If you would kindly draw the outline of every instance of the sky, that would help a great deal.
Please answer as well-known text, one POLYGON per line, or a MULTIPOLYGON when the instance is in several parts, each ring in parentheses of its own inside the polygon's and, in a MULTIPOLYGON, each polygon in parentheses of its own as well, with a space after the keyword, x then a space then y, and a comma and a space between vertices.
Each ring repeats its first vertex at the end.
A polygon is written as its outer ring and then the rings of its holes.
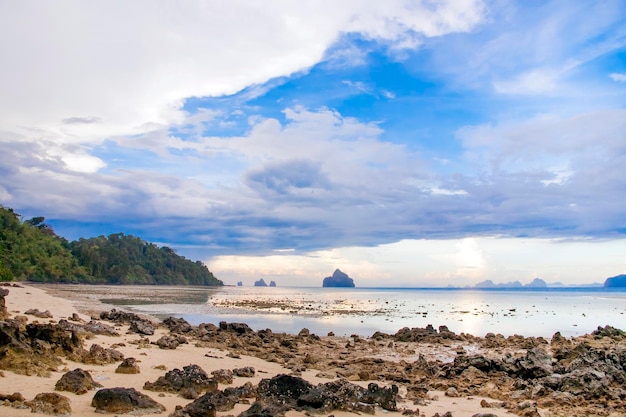
POLYGON ((358 286, 466 286, 485 280, 530 282, 534 278, 574 285, 596 282, 626 272, 626 1, 428 0, 263 1, 61 0, 53 2, 0 0, 0 203, 27 218, 43 215, 58 234, 71 240, 121 232, 174 248, 181 255, 204 262, 226 284, 273 279, 280 285, 317 286, 338 267, 350 275, 358 286))

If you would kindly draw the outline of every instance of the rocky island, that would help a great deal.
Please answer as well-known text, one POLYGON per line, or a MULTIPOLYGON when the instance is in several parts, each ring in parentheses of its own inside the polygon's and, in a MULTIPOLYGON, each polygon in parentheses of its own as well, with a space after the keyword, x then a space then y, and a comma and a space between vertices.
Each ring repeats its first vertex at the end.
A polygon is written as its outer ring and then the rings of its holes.
POLYGON ((333 274, 334 275, 324 278, 323 283, 323 287, 355 287, 353 279, 339 269, 336 269, 333 274))
POLYGON ((605 289, 606 288, 611 288, 626 287, 626 274, 621 274, 623 275, 618 275, 613 277, 607 278, 604 284, 605 289))

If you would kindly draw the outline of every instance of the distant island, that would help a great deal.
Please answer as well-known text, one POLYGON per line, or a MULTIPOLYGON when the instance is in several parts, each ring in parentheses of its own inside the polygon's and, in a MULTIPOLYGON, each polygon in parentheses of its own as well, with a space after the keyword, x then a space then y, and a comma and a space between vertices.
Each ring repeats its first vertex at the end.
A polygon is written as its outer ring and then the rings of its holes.
POLYGON ((332 276, 324 278, 322 287, 355 287, 353 279, 343 272, 336 268, 332 276))
MULTIPOLYGON (((257 287, 267 287, 268 285, 264 280, 263 278, 260 279, 254 282, 254 286, 257 287)), ((276 285, 275 281, 270 281, 269 286, 270 287, 276 287, 276 285)))
POLYGON ((25 220, 11 209, 0 205, 0 281, 26 281, 56 283, 170 285, 187 285, 222 286, 223 282, 215 277, 201 261, 192 261, 176 253, 174 249, 164 246, 160 247, 135 236, 119 233, 70 241, 56 234, 51 226, 45 222, 45 217, 35 217, 25 220))
POLYGON ((605 289, 606 288, 621 288, 626 287, 626 274, 622 274, 613 277, 607 278, 604 284, 605 289))
POLYGON ((524 285, 518 281, 511 282, 505 283, 495 283, 491 280, 486 280, 475 284, 474 288, 537 288, 546 288, 548 287, 547 283, 543 280, 539 278, 535 278, 532 282, 524 285))

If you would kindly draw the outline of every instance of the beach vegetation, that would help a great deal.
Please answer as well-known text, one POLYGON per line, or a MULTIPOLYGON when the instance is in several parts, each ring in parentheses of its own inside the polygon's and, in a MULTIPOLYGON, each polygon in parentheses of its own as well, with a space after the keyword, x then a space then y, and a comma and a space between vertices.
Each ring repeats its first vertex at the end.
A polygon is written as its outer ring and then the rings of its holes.
POLYGON ((161 247, 137 237, 120 233, 70 241, 56 234, 53 228, 40 216, 25 220, 10 208, 0 206, 0 281, 8 281, 12 280, 42 282, 115 284, 200 285, 210 286, 223 285, 208 269, 202 262, 195 262, 177 254, 175 250, 166 246, 161 247))

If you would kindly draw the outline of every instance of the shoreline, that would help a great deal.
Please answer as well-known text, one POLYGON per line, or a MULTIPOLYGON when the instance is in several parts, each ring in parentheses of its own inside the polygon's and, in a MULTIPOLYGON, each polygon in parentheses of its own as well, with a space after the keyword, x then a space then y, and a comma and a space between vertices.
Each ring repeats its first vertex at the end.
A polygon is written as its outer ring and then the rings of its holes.
MULTIPOLYGON (((367 338, 358 337, 318 336, 302 331, 298 334, 256 332, 241 326, 237 330, 207 326, 203 330, 197 326, 183 335, 188 340, 172 349, 164 349, 156 344, 160 339, 182 335, 162 325, 156 327, 153 335, 136 334, 127 323, 95 320, 114 327, 119 336, 85 335, 82 341, 86 349, 93 344, 119 351, 124 357, 137 359, 141 372, 135 375, 125 375, 114 372, 120 361, 102 365, 90 365, 62 356, 62 363, 46 377, 21 375, 5 369, 0 379, 0 394, 8 395, 19 391, 27 401, 44 392, 57 392, 69 398, 73 415, 100 416, 91 405, 94 390, 82 395, 54 390, 55 383, 67 371, 80 368, 89 370, 96 381, 107 387, 131 387, 150 396, 166 408, 160 415, 168 416, 193 401, 171 393, 159 393, 143 389, 145 382, 156 380, 169 370, 196 364, 208 373, 247 366, 257 369, 255 377, 236 377, 232 384, 219 384, 220 390, 249 382, 256 386, 263 380, 283 374, 301 378, 314 385, 343 380, 365 388, 373 382, 383 387, 398 386, 397 412, 428 417, 449 412, 455 417, 469 417, 479 414, 493 413, 499 416, 528 415, 540 416, 577 415, 619 416, 626 412, 625 394, 620 400, 619 377, 626 379, 626 369, 601 370, 608 365, 591 363, 572 370, 558 368, 575 362, 594 361, 593 352, 602 352, 626 358, 626 337, 607 328, 605 333, 568 339, 509 337, 484 338, 452 333, 443 328, 399 332, 394 335, 379 333, 367 338), (588 399, 584 388, 566 386, 570 391, 551 385, 551 377, 567 381, 575 377, 583 381, 590 366, 605 374, 595 382, 601 386, 592 395, 602 394, 600 400, 588 399), (559 359, 560 354, 568 354, 568 364, 559 359), (582 352, 577 360, 576 349, 582 352)), ((47 323, 54 326, 72 316, 87 324, 95 313, 110 310, 111 305, 87 303, 89 296, 78 300, 50 294, 38 285, 18 284, 22 287, 3 287, 10 291, 5 298, 10 319, 20 318, 25 323, 47 323), (25 314, 31 308, 48 309, 52 317, 40 318, 25 314)), ((216 416, 237 416, 249 408, 254 399, 242 400, 226 411, 217 411, 216 416)), ((6 406, 0 408, 0 415, 22 416, 42 414, 6 406)), ((355 416, 351 411, 333 410, 322 415, 332 414, 339 417, 355 416)), ((306 410, 290 410, 285 414, 290 417, 308 415, 306 410)), ((377 404, 374 415, 396 412, 384 410, 377 404)))
POLYGON ((599 325, 621 327, 624 320, 626 296, 625 292, 569 292, 445 291, 365 290, 330 291, 318 288, 195 287, 115 286, 99 286, 39 284, 51 293, 74 300, 76 306, 96 311, 109 308, 109 304, 135 312, 165 318, 171 315, 182 318, 195 325, 209 322, 217 324, 220 320, 245 322, 257 331, 268 328, 278 332, 296 333, 305 327, 318 334, 333 333, 348 336, 356 334, 366 338, 378 331, 393 333, 404 327, 420 327, 445 325, 455 332, 484 337, 488 333, 502 334, 506 337, 516 335, 550 338, 558 331, 565 337, 580 336, 593 332, 599 325))

